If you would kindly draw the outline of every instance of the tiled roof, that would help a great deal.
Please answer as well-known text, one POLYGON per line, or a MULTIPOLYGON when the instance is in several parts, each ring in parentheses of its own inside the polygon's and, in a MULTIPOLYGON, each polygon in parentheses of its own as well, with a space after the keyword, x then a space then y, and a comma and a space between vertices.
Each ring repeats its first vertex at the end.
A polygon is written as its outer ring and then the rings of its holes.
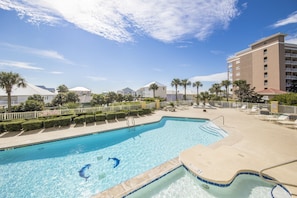
POLYGON ((267 88, 269 89, 265 89, 257 92, 258 94, 263 95, 276 95, 288 93, 285 91, 284 91, 272 88, 267 88))

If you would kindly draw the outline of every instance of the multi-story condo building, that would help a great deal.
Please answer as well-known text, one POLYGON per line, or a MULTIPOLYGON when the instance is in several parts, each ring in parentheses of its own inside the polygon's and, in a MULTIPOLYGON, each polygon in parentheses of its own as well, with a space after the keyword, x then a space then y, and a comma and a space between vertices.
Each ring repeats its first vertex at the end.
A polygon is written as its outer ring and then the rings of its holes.
POLYGON ((233 56, 227 59, 228 67, 228 79, 232 82, 239 80, 244 80, 253 87, 255 87, 255 91, 259 91, 271 88, 284 91, 288 91, 291 85, 293 80, 297 80, 297 45, 295 44, 285 43, 285 34, 278 33, 260 40, 250 45, 248 49, 238 52, 233 56))

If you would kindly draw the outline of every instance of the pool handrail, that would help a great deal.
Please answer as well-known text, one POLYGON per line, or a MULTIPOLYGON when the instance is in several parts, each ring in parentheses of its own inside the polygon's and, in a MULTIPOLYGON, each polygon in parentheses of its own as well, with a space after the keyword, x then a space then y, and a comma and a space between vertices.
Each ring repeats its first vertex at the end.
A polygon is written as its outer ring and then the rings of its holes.
POLYGON ((135 126, 135 122, 134 117, 127 117, 126 122, 129 129, 136 127, 135 126), (131 124, 130 122, 131 119, 131 124))
MULTIPOLYGON (((291 160, 286 162, 274 165, 263 169, 259 172, 259 176, 264 180, 271 183, 284 186, 283 185, 297 188, 297 184, 293 184, 284 182, 278 181, 275 179, 270 179, 269 177, 269 179, 265 177, 263 172, 271 169, 286 165, 296 162, 297 162, 297 159, 293 160, 291 160)), ((290 191, 291 195, 297 196, 297 194, 292 194, 290 191)))
POLYGON ((223 126, 224 124, 224 116, 222 115, 219 116, 212 119, 210 120, 212 121, 216 120, 220 118, 222 118, 223 122, 223 126))

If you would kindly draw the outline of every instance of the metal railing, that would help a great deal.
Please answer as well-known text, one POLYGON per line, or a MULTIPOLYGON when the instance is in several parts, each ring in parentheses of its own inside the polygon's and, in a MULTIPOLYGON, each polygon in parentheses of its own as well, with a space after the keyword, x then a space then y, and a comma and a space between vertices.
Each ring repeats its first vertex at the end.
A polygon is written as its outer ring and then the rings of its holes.
MULTIPOLYGON (((289 161, 283 163, 277 164, 273 166, 268 167, 263 169, 259 172, 259 176, 264 180, 270 183, 276 184, 279 185, 284 185, 297 188, 297 184, 293 184, 285 182, 278 181, 274 179, 266 178, 265 177, 263 172, 268 170, 283 166, 293 163, 296 163, 297 161, 297 159, 289 161)), ((297 196, 297 194, 290 194, 296 196, 297 196)))
POLYGON ((212 121, 216 120, 220 118, 222 118, 222 120, 223 126, 225 122, 224 117, 225 116, 221 115, 217 117, 216 117, 210 120, 212 121))
POLYGON ((134 129, 135 125, 135 122, 134 117, 127 117, 126 122, 129 129, 134 129))

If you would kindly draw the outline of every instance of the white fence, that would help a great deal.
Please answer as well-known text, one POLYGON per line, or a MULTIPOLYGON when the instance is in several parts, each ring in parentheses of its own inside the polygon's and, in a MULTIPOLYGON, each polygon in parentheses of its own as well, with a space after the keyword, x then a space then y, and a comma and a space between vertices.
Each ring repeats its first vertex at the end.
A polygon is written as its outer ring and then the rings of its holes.
MULTIPOLYGON (((115 106, 97 107, 87 108, 67 109, 47 110, 41 111, 21 112, 5 113, 1 113, 0 116, 0 120, 7 120, 28 119, 32 119, 42 117, 57 116, 61 115, 80 114, 87 113, 91 113, 95 114, 97 112, 115 112, 125 110, 130 111, 128 110, 133 110, 140 109, 142 105, 138 104, 140 105, 129 105, 115 106)), ((146 104, 147 108, 151 108, 150 109, 155 107, 155 103, 151 104, 146 104)))
MULTIPOLYGON (((69 109, 47 110, 41 111, 25 112, 3 113, 0 114, 0 121, 8 120, 27 119, 32 119, 41 117, 45 117, 62 115, 79 114, 87 113, 106 112, 115 112, 125 110, 130 111, 128 110, 133 110, 140 109, 142 105, 131 105, 113 106, 99 107, 85 108, 69 109)), ((271 105, 269 104, 257 103, 233 102, 219 101, 210 102, 211 105, 223 108, 239 108, 243 105, 247 105, 247 108, 251 108, 253 105, 257 105, 260 109, 265 108, 271 111, 271 105)), ((278 105, 278 111, 281 115, 283 113, 292 114, 297 114, 297 106, 278 105)), ((175 106, 180 105, 188 105, 188 106, 192 105, 192 101, 181 101, 177 102, 173 102, 175 106)), ((155 102, 150 102, 152 103, 146 104, 146 108, 152 109, 156 108, 155 102)), ((160 102, 160 108, 168 106, 171 102, 160 102)))

